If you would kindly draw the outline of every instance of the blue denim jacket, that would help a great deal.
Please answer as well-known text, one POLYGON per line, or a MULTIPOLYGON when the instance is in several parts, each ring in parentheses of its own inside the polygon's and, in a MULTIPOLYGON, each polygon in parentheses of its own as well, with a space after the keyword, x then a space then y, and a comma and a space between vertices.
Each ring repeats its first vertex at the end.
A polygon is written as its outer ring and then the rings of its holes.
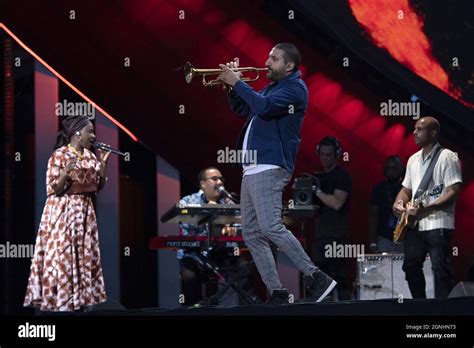
POLYGON ((254 118, 250 132, 246 150, 257 150, 257 164, 273 164, 284 168, 291 174, 294 170, 296 156, 301 139, 300 133, 308 101, 308 93, 307 88, 301 78, 301 72, 297 71, 276 82, 271 83, 259 92, 255 92, 246 82, 238 81, 232 90, 228 92, 228 98, 232 111, 247 118, 246 122, 238 138, 236 148, 241 151, 246 131, 250 121, 254 118))

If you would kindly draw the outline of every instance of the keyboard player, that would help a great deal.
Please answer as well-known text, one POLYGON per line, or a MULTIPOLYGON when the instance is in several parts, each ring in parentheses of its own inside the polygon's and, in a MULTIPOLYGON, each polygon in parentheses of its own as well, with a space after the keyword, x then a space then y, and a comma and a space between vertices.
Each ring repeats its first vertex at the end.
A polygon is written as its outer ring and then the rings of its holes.
MULTIPOLYGON (((224 185, 224 179, 220 171, 214 167, 208 167, 200 171, 198 178, 200 190, 197 192, 182 198, 179 203, 182 204, 234 204, 231 200, 223 196, 219 188, 224 185)), ((188 306, 198 303, 203 299, 203 285, 207 283, 209 279, 207 276, 192 259, 182 257, 184 250, 178 251, 178 258, 180 262, 182 285, 182 293, 184 296, 184 301, 183 305, 188 306)), ((239 258, 218 250, 211 256, 211 260, 220 267, 232 265, 238 266, 239 258)), ((180 223, 181 231, 182 235, 189 236, 207 236, 208 231, 205 226, 196 226, 185 223, 180 223)), ((213 226, 211 231, 212 235, 225 234, 232 235, 236 235, 236 227, 222 226, 213 226)), ((206 297, 211 296, 217 289, 216 284, 209 284, 208 288, 211 288, 206 297)))

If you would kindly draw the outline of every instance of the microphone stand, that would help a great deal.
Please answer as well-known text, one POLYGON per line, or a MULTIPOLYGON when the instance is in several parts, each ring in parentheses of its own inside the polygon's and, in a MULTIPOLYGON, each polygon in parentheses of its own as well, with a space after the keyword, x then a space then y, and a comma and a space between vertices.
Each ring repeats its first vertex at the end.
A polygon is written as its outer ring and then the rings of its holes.
POLYGON ((232 194, 227 191, 223 188, 220 190, 222 194, 236 204, 240 204, 240 200, 234 197, 233 196, 232 194))

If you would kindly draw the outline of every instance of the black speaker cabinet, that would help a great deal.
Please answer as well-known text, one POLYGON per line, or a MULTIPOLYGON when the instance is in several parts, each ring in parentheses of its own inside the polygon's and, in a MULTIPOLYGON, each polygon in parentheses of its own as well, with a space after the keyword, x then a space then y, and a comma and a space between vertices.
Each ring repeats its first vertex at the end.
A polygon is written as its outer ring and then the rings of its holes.
POLYGON ((109 297, 108 297, 106 301, 95 305, 90 307, 86 310, 87 312, 104 311, 123 311, 127 310, 126 308, 117 301, 109 297))
POLYGON ((296 178, 294 183, 292 187, 293 193, 293 199, 295 204, 300 205, 308 205, 312 204, 313 197, 312 186, 312 182, 310 177, 299 177, 301 178, 296 178))

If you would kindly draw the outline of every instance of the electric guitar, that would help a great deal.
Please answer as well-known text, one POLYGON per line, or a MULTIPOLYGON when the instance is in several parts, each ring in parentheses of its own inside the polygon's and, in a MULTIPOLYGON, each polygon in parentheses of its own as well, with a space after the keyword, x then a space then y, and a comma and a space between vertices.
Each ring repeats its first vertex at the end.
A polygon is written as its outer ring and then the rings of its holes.
MULTIPOLYGON (((405 239, 406 235, 408 229, 414 227, 415 223, 413 217, 408 214, 407 209, 402 214, 398 220, 397 224, 393 233, 393 241, 396 243, 400 243, 405 239)), ((405 209, 412 208, 410 207, 418 208, 423 200, 428 196, 434 196, 440 194, 442 191, 444 186, 445 185, 441 184, 423 192, 417 199, 413 199, 405 204, 405 209)))

